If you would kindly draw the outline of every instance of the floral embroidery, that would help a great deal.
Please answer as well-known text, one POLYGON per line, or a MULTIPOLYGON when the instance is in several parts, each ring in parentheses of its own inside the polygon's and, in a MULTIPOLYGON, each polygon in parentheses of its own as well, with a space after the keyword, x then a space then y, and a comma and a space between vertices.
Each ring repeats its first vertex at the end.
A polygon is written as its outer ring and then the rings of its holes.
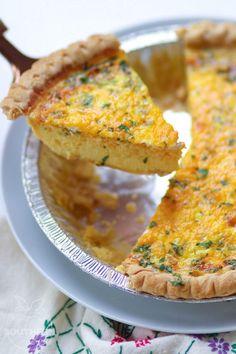
POLYGON ((29 348, 28 353, 32 353, 34 354, 36 350, 41 350, 42 348, 42 347, 46 346, 45 337, 40 334, 36 335, 35 335, 33 339, 30 339, 30 344, 27 346, 28 350, 29 348))
POLYGON ((219 338, 221 339, 216 338, 212 338, 208 343, 209 348, 210 347, 212 352, 217 352, 217 354, 227 354, 229 352, 230 348, 230 347, 229 343, 224 340, 224 338, 219 338))
POLYGON ((111 345, 113 345, 117 343, 121 343, 125 341, 125 340, 126 339, 121 336, 117 334, 116 334, 112 340, 111 343, 111 345))
MULTIPOLYGON (((36 334, 31 340, 27 348, 29 354, 40 354, 44 348, 55 345, 55 349, 59 354, 64 354, 64 346, 63 343, 65 335, 66 340, 70 340, 74 337, 76 339, 75 344, 76 345, 74 354, 79 353, 92 354, 91 350, 85 341, 80 330, 87 327, 88 331, 98 339, 103 339, 102 327, 98 328, 99 320, 94 327, 94 321, 83 322, 85 321, 74 318, 72 307, 77 306, 74 301, 68 299, 60 309, 52 316, 50 320, 45 320, 44 325, 44 329, 40 334, 36 334), (66 338, 70 334, 70 338, 66 338)), ((149 354, 154 354, 152 346, 144 349, 144 347, 154 344, 155 338, 165 335, 170 336, 170 334, 161 332, 157 332, 114 321, 105 317, 100 317, 104 322, 112 333, 113 339, 109 342, 111 346, 115 346, 114 350, 119 354, 124 354, 130 351, 131 346, 138 351, 142 352, 146 349, 149 354), (126 342, 130 342, 126 351, 126 342)), ((195 339, 203 340, 202 344, 207 352, 206 346, 209 352, 213 352, 216 354, 223 354, 236 353, 236 343, 230 343, 223 338, 216 332, 211 334, 192 334, 189 341, 186 346, 185 350, 180 354, 190 354, 193 346, 197 348, 197 343, 200 343, 195 339)))
POLYGON ((150 339, 146 338, 147 339, 143 339, 135 340, 134 342, 136 347, 143 347, 147 345, 147 344, 151 344, 151 343, 150 339))

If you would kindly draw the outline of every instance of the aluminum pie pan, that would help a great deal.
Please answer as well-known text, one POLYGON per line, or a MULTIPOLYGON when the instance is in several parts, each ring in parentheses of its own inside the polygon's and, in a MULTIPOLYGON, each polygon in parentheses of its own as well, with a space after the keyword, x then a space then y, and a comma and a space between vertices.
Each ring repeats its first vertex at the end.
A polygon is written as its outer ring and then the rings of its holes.
MULTIPOLYGON (((236 299, 236 295, 225 297, 198 300, 192 299, 171 299, 138 292, 129 287, 127 276, 117 271, 112 267, 102 262, 90 254, 85 250, 74 240, 73 235, 60 226, 47 204, 43 195, 40 180, 40 173, 38 163, 39 159, 40 143, 29 128, 23 145, 22 162, 22 180, 25 193, 31 211, 38 224, 48 238, 56 247, 63 254, 78 267, 89 275, 99 279, 107 285, 115 287, 130 294, 143 297, 144 299, 150 297, 159 301, 194 304, 195 303, 209 303, 227 301, 231 301, 236 299)), ((153 33, 152 42, 154 37, 159 41, 166 31, 169 37, 171 30, 183 24, 188 24, 197 20, 188 19, 177 21, 164 21, 158 24, 154 23, 132 28, 126 31, 122 31, 117 35, 120 37, 122 45, 128 50, 134 50, 137 43, 136 39, 139 35, 143 40, 153 33), (161 33, 161 36, 155 35, 161 33)))

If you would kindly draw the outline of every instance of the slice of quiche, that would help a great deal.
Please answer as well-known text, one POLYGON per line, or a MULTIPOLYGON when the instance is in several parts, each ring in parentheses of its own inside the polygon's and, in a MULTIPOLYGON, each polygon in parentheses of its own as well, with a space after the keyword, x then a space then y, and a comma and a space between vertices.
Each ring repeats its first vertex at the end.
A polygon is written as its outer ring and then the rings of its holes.
POLYGON ((151 220, 146 232, 139 238, 129 257, 125 260, 121 269, 130 276, 130 283, 133 288, 156 295, 172 298, 207 298, 230 295, 236 292, 236 143, 236 86, 214 72, 194 72, 190 77, 190 105, 193 116, 193 141, 190 149, 185 156, 181 167, 170 181, 169 189, 151 220))
POLYGON ((129 65, 125 53, 120 49, 118 40, 113 35, 97 35, 91 37, 86 41, 73 44, 67 48, 52 54, 34 63, 31 69, 24 73, 17 84, 13 85, 1 105, 8 118, 14 119, 21 115, 25 115, 36 136, 55 152, 68 159, 84 159, 99 165, 104 165, 135 173, 157 173, 163 176, 177 169, 183 143, 177 143, 178 135, 168 123, 166 123, 159 108, 154 105, 147 88, 136 73, 129 65))

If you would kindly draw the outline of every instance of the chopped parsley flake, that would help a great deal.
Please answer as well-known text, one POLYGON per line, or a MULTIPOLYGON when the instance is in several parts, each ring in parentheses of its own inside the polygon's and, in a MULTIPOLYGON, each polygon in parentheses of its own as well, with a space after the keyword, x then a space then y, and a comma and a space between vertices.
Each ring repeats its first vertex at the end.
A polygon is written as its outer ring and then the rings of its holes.
POLYGON ((224 202, 219 205, 222 206, 222 205, 225 206, 230 206, 228 207, 233 206, 233 204, 229 202, 224 202))
POLYGON ((175 280, 171 281, 170 281, 172 285, 176 287, 179 286, 183 286, 184 284, 183 280, 182 279, 181 275, 177 274, 175 276, 175 280))
POLYGON ((121 130, 126 131, 124 132, 129 133, 129 127, 125 126, 127 125, 122 124, 118 126, 118 129, 121 130))
POLYGON ((107 102, 105 102, 102 104, 102 108, 109 108, 111 105, 111 103, 107 102))
POLYGON ((83 95, 82 101, 82 105, 85 106, 91 106, 92 102, 93 102, 94 96, 90 94, 86 93, 83 95))
POLYGON ((171 179, 170 180, 170 185, 174 187, 178 187, 178 188, 182 189, 186 188, 187 184, 187 182, 185 181, 181 181, 174 178, 173 178, 171 179))
POLYGON ((222 186, 225 186, 229 184, 229 182, 224 180, 221 180, 220 182, 222 186))
POLYGON ((134 250, 134 252, 141 252, 139 253, 147 252, 148 251, 149 253, 150 249, 150 245, 140 245, 142 246, 137 246, 134 250))
POLYGON ((121 69, 122 69, 125 73, 128 67, 128 64, 125 60, 121 60, 119 64, 121 69))
POLYGON ((137 126, 137 123, 135 121, 131 120, 130 121, 130 125, 133 126, 137 126))
POLYGON ((198 178, 204 178, 208 176, 208 171, 209 173, 208 169, 203 168, 199 168, 197 171, 198 175, 198 178))
POLYGON ((56 110, 58 111, 52 111, 51 114, 52 115, 55 117, 63 117, 64 113, 62 111, 56 110))
POLYGON ((236 139, 234 138, 232 138, 228 140, 228 144, 229 146, 233 146, 236 142, 236 139))
POLYGON ((159 266, 159 270, 162 271, 164 271, 168 273, 172 273, 173 271, 171 267, 169 266, 167 266, 163 263, 162 262, 159 266))
POLYGON ((85 76, 84 76, 80 77, 80 79, 81 83, 85 84, 89 82, 89 77, 85 76))
POLYGON ((151 221, 148 227, 151 228, 152 228, 157 226, 157 224, 154 220, 152 221, 151 221))
POLYGON ((109 157, 109 155, 107 155, 103 157, 100 165, 103 166, 104 166, 106 162, 109 157))
POLYGON ((236 259, 227 259, 229 260, 225 260, 224 262, 226 265, 230 265, 231 267, 231 269, 236 269, 236 259))
POLYGON ((143 163, 147 163, 148 159, 148 157, 146 157, 143 159, 143 163))
POLYGON ((211 240, 207 240, 209 241, 200 242, 195 245, 203 247, 207 249, 210 248, 213 243, 211 240))
POLYGON ((145 269, 148 265, 149 266, 154 264, 149 260, 146 260, 142 259, 139 261, 139 265, 145 267, 145 269))
POLYGON ((171 243, 172 248, 175 253, 179 256, 182 256, 183 254, 183 248, 182 246, 175 243, 171 243))
POLYGON ((192 190, 195 191, 199 191, 200 189, 200 187, 192 187, 192 190))

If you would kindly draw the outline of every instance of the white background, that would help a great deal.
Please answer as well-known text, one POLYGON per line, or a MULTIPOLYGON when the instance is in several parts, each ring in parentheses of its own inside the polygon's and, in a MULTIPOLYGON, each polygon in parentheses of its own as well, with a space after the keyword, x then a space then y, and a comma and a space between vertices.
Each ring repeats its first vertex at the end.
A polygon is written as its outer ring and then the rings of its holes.
MULTIPOLYGON (((5 23, 9 29, 6 35, 7 38, 26 54, 33 57, 39 57, 79 39, 85 38, 89 34, 95 33, 110 32, 144 22, 175 18, 192 17, 201 17, 205 18, 214 17, 219 17, 229 19, 236 19, 236 0, 37 0, 0 0, 0 17, 5 23)), ((11 81, 11 72, 8 64, 0 55, 0 100, 6 94, 11 81)), ((2 157, 4 140, 11 123, 7 122, 4 116, 0 112, 0 164, 2 157)), ((5 213, 2 197, 2 190, 0 186, 0 215, 5 213)))

